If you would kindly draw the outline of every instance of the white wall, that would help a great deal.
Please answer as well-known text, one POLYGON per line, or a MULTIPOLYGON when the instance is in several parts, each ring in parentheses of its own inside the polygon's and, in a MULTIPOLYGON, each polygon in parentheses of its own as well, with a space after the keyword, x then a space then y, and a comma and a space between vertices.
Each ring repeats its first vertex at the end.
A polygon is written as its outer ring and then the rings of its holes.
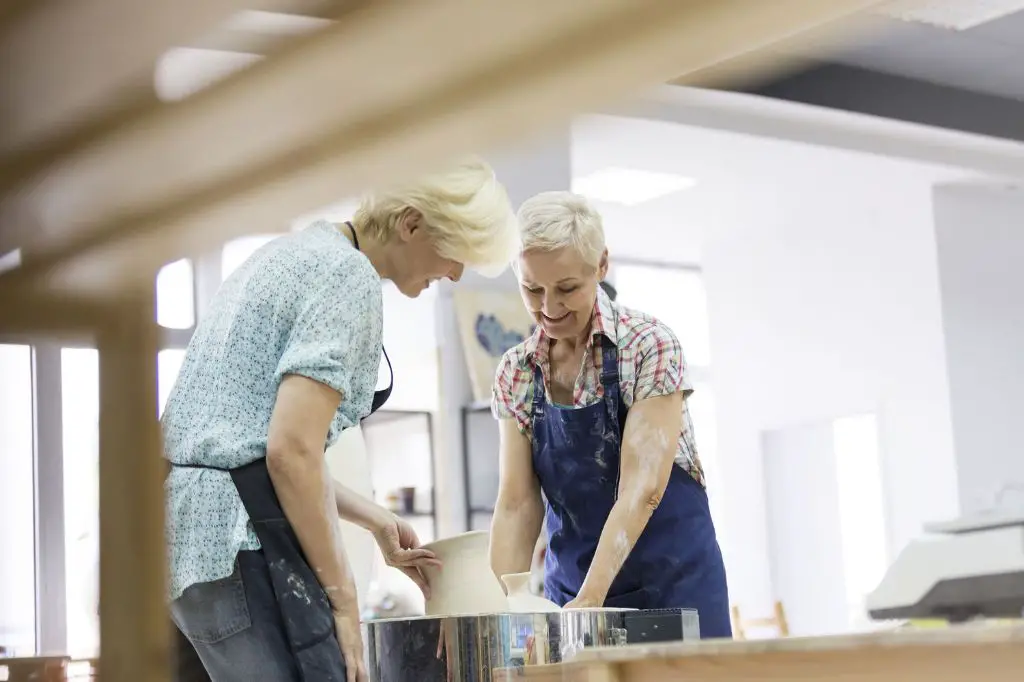
MULTIPOLYGON (((771 553, 768 562, 774 598, 784 603, 791 635, 812 636, 842 632, 849 621, 844 585, 846 580, 842 548, 829 533, 842 523, 838 501, 839 491, 832 422, 824 422, 768 431, 763 434, 762 441, 766 501, 765 516, 771 553), (795 495, 793 490, 803 488, 807 482, 815 484, 795 495)), ((753 612, 748 608, 740 611, 743 618, 757 617, 769 611, 753 612)))
POLYGON ((1024 454, 1021 450, 1018 426, 1024 411, 1024 267, 1024 192, 1005 185, 940 186, 935 191, 936 225, 946 350, 959 481, 960 502, 965 513, 983 511, 996 504, 1024 506, 1024 454), (1000 500, 999 493, 1005 486, 1014 486, 1000 500))
MULTIPOLYGON (((964 178, 963 170, 901 161, 878 155, 649 120, 597 116, 584 118, 574 129, 574 171, 589 172, 611 165, 682 175, 696 179, 693 189, 629 209, 605 210, 610 255, 680 263, 699 256, 707 293, 717 420, 718 479, 709 482, 730 580, 731 599, 752 617, 769 614, 774 596, 770 578, 761 433, 856 414, 878 414, 889 558, 921 531, 922 523, 958 514, 958 500, 943 343, 931 193, 934 183, 964 178)), ((698 446, 709 425, 697 423, 698 446)))
POLYGON ((761 182, 717 185, 718 209, 709 218, 703 265, 708 298, 718 406, 719 454, 727 511, 725 541, 733 601, 755 609, 767 609, 773 597, 767 568, 768 544, 762 515, 765 503, 760 440, 761 431, 857 413, 879 414, 890 557, 919 532, 923 522, 954 516, 958 510, 932 220, 931 185, 938 172, 880 158, 779 143, 749 143, 761 145, 759 159, 746 171, 761 182))

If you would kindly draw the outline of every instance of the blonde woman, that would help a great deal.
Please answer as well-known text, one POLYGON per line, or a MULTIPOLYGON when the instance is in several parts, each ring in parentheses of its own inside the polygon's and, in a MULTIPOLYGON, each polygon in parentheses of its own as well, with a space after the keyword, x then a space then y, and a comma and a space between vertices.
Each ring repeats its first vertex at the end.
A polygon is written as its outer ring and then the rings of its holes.
POLYGON ((352 682, 366 680, 355 588, 336 525, 339 516, 372 531, 389 565, 399 567, 427 591, 419 569, 438 560, 420 544, 410 525, 338 484, 325 472, 324 452, 343 429, 354 425, 383 404, 391 390, 374 392, 382 350, 382 280, 391 280, 404 295, 414 298, 437 279, 459 280, 465 267, 499 272, 513 255, 518 236, 506 192, 488 165, 475 159, 413 183, 365 196, 351 221, 339 225, 322 221, 270 243, 251 256, 220 288, 191 342, 162 419, 166 457, 172 466, 166 483, 171 615, 181 634, 177 679, 229 682, 312 680, 352 682))
POLYGON ((493 391, 493 411, 500 421, 500 482, 491 533, 491 566, 497 575, 529 570, 542 520, 547 534, 544 583, 546 597, 565 607, 697 608, 703 637, 731 637, 725 569, 710 512, 686 403, 691 389, 680 344, 670 329, 653 317, 617 304, 599 284, 609 269, 601 218, 585 199, 567 192, 548 192, 529 199, 519 210, 522 248, 516 263, 523 301, 538 325, 532 336, 506 353, 499 365, 493 391))

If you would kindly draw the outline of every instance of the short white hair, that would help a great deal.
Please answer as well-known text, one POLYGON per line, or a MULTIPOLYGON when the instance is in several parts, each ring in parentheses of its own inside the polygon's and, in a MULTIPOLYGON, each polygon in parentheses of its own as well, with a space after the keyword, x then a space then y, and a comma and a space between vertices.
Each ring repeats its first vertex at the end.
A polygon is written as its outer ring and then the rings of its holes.
POLYGON ((525 201, 518 210, 518 219, 522 253, 532 249, 547 251, 552 251, 564 248, 572 248, 589 266, 598 267, 606 247, 602 219, 600 215, 583 196, 566 191, 550 191, 538 194, 525 201))
POLYGON ((492 167, 480 158, 468 157, 446 170, 424 176, 412 182, 388 190, 366 193, 353 217, 353 221, 381 240, 387 240, 404 212, 411 208, 421 213, 439 254, 461 263, 488 276, 496 276, 507 267, 517 251, 519 238, 515 217, 505 188, 497 179, 492 167))

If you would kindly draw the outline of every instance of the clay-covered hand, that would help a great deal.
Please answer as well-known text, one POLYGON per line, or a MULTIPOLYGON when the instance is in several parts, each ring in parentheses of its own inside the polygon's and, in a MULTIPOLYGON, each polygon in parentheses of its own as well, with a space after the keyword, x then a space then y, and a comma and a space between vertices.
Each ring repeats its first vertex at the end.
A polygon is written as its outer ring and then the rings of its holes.
POLYGON ((599 608, 603 606, 603 599, 585 593, 581 593, 576 598, 565 604, 564 609, 593 608, 599 608))
POLYGON ((334 611, 335 629, 335 634, 345 661, 347 673, 346 682, 369 682, 363 655, 363 643, 357 604, 352 602, 339 611, 334 611))
POLYGON ((416 533, 408 522, 392 514, 373 533, 387 565, 399 569, 417 584, 428 599, 429 595, 429 586, 421 569, 428 566, 441 567, 441 563, 431 551, 422 548, 416 533))

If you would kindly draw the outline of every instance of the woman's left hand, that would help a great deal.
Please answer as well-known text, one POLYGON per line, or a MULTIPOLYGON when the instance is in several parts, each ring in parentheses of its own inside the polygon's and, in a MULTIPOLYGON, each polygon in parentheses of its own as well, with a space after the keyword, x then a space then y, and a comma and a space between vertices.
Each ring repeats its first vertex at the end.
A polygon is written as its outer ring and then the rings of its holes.
POLYGON ((387 565, 399 569, 419 586, 425 597, 429 598, 429 587, 422 569, 431 566, 441 568, 441 563, 431 551, 421 548, 421 544, 414 530, 408 522, 390 513, 388 519, 373 532, 387 565))
POLYGON ((603 606, 604 600, 581 592, 576 598, 565 604, 564 609, 583 608, 599 608, 603 606))

